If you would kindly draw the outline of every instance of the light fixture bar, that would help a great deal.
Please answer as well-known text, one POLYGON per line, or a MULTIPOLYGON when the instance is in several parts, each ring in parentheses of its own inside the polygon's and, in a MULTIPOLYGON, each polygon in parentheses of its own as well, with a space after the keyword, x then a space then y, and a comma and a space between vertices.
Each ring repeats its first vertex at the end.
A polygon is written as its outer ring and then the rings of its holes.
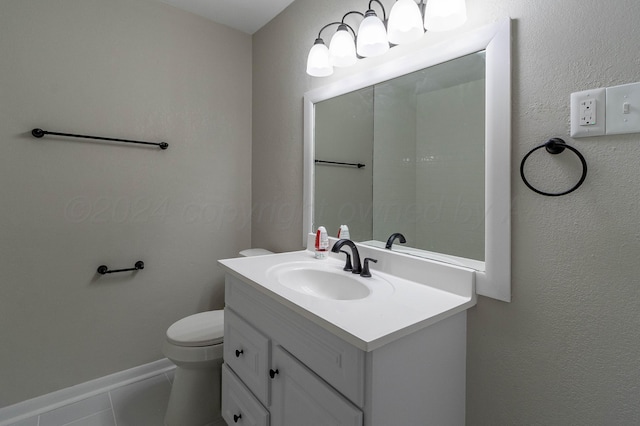
POLYGON ((307 58, 307 73, 312 76, 321 77, 332 75, 334 67, 346 67, 354 64, 361 58, 381 55, 396 45, 417 41, 428 31, 445 31, 459 27, 467 20, 465 0, 430 0, 425 4, 425 0, 398 0, 393 4, 388 20, 385 7, 380 0, 369 0, 367 12, 350 11, 344 14, 341 21, 332 22, 322 27, 307 58), (357 32, 344 21, 351 14, 359 14, 362 18, 357 32), (337 25, 337 29, 330 41, 328 48, 322 38, 322 33, 326 28, 337 25), (372 7, 375 2, 382 10, 382 19, 380 19, 372 7))

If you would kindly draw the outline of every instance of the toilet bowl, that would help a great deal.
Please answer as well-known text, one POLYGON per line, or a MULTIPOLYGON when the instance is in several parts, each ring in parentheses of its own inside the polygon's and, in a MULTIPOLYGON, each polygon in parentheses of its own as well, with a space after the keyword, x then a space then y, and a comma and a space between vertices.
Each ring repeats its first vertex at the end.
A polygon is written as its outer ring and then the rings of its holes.
POLYGON ((163 346, 163 354, 176 365, 172 387, 165 417, 165 426, 201 426, 214 424, 221 421, 220 401, 221 397, 221 368, 223 352, 224 311, 218 310, 191 315, 178 321, 168 328, 163 346))
MULTIPOLYGON (((163 346, 163 354, 176 365, 172 387, 165 417, 165 426, 195 426, 226 425, 221 416, 221 368, 223 356, 224 310, 217 310, 191 315, 176 322, 168 328, 163 346)), ((240 256, 255 256, 273 253, 263 249, 249 249, 240 252, 240 256)))

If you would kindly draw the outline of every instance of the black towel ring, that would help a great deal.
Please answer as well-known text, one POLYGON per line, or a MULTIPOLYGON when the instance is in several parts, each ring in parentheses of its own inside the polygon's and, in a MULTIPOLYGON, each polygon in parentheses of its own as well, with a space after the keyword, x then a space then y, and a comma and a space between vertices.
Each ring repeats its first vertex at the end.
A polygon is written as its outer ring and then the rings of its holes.
POLYGON ((549 196, 560 196, 568 194, 579 188, 585 180, 587 173, 587 164, 585 158, 577 149, 566 144, 565 141, 559 138, 553 138, 534 148, 526 154, 522 160, 520 167, 520 174, 525 185, 533 191, 542 195, 549 196), (576 154, 582 163, 583 170, 581 178, 575 186, 566 191, 558 193, 549 193, 541 191, 532 186, 527 180, 524 173, 524 166, 526 161, 531 154, 539 149, 544 147, 548 153, 556 155, 563 152, 567 148, 576 154))

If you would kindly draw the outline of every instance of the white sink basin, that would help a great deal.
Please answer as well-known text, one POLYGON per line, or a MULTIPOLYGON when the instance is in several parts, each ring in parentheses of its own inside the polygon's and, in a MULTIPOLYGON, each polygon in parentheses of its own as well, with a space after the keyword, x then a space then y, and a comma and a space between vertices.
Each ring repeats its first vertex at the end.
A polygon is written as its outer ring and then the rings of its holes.
MULTIPOLYGON (((364 278, 334 266, 325 265, 321 260, 317 262, 295 262, 279 265, 268 270, 267 275, 281 285, 296 292, 322 299, 337 300, 359 300, 370 296, 379 289, 388 286, 381 285, 381 281, 387 282, 376 277, 364 278)), ((390 284, 385 292, 386 294, 391 288, 390 284)))
POLYGON ((345 273, 340 274, 333 272, 315 269, 291 269, 282 271, 278 275, 278 281, 284 286, 302 293, 321 298, 339 300, 350 300, 361 299, 368 296, 371 292, 366 286, 345 273))

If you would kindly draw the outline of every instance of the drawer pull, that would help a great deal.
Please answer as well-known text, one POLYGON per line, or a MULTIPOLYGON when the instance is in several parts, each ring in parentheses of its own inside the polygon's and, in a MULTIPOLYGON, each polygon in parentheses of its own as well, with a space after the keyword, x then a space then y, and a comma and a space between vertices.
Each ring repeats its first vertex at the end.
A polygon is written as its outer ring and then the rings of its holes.
POLYGON ((236 357, 238 358, 245 352, 242 350, 236 350, 235 353, 236 357))
POLYGON ((276 370, 271 369, 270 368, 269 375, 272 379, 277 375, 279 374, 279 370, 277 368, 276 370))
POLYGON ((235 415, 233 416, 234 422, 234 423, 238 423, 238 421, 242 418, 241 414, 237 414, 239 415, 235 415))

